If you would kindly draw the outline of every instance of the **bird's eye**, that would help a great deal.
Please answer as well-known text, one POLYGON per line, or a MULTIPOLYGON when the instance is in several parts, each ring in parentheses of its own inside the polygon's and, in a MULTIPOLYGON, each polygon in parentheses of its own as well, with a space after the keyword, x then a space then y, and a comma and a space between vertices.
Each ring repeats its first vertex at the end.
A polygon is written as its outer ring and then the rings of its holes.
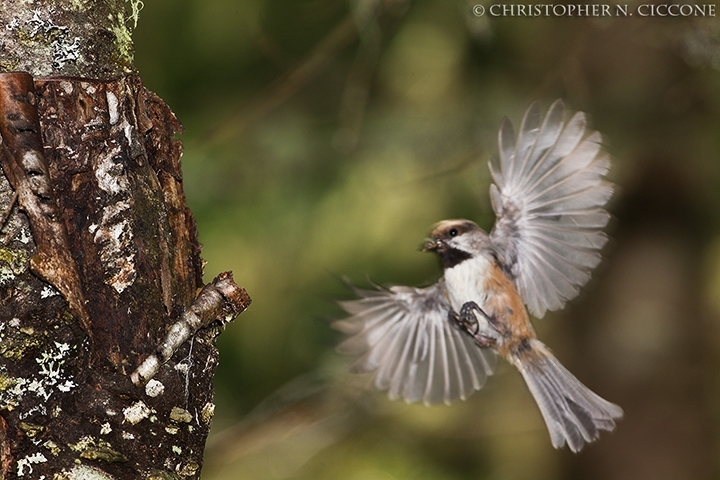
POLYGON ((458 235, 458 230, 455 228, 453 228, 448 231, 450 232, 448 232, 451 237, 454 237, 458 235))

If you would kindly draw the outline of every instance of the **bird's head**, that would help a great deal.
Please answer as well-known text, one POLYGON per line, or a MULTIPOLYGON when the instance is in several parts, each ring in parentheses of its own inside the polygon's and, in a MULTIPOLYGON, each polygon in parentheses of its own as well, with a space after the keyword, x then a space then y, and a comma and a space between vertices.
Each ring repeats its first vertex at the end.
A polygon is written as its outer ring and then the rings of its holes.
POLYGON ((489 244, 489 236, 472 221, 461 219, 443 220, 435 225, 423 247, 423 251, 427 252, 432 251, 439 255, 444 268, 451 268, 464 261, 484 252, 489 244))

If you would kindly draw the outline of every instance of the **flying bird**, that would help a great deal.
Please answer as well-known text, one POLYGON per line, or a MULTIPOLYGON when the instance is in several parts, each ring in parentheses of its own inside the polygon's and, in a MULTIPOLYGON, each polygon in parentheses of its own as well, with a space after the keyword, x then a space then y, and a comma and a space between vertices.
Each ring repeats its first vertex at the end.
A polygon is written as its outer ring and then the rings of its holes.
POLYGON ((358 356, 350 370, 360 373, 373 373, 375 387, 389 391, 390 398, 432 404, 464 399, 483 386, 487 377, 492 374, 497 353, 519 370, 540 410, 555 449, 567 445, 574 453, 599 437, 601 430, 611 431, 624 414, 620 407, 598 396, 571 374, 536 336, 527 312, 540 319, 548 311, 558 310, 575 297, 601 259, 600 251, 608 239, 603 230, 610 218, 605 208, 614 187, 604 179, 610 165, 609 157, 601 148, 601 134, 588 129, 586 115, 577 112, 566 123, 564 103, 557 99, 543 118, 536 101, 526 111, 516 138, 511 121, 503 119, 499 132, 499 157, 488 162, 493 181, 489 193, 496 220, 489 235, 471 221, 462 219, 444 220, 435 225, 422 250, 438 254, 444 273, 436 284, 423 288, 400 286, 356 291, 360 298, 340 303, 350 316, 334 323, 333 327, 349 335, 338 347, 338 351, 358 356))

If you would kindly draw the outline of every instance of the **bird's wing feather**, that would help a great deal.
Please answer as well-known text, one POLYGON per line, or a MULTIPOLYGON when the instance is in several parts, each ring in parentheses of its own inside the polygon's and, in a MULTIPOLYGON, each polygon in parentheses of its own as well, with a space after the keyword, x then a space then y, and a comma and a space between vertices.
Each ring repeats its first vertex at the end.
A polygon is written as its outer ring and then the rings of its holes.
POLYGON ((558 99, 542 120, 537 103, 530 105, 524 117, 516 140, 511 122, 504 118, 499 133, 499 159, 490 160, 490 169, 494 182, 490 189, 491 200, 497 219, 491 234, 491 239, 505 268, 509 271, 521 296, 533 315, 541 318, 547 310, 556 310, 575 297, 601 259, 599 252, 608 239, 602 231, 611 217, 604 208, 612 193, 612 185, 604 180, 610 164, 608 156, 601 150, 601 135, 596 131, 587 132, 585 115, 579 111, 565 124, 563 103, 558 99))
POLYGON ((335 328, 351 336, 337 347, 340 352, 358 356, 351 369, 357 373, 373 373, 375 386, 382 390, 388 390, 392 399, 401 398, 408 402, 422 401, 426 404, 449 403, 457 399, 465 399, 474 391, 480 389, 493 370, 495 355, 489 349, 477 347, 472 338, 451 325, 448 319, 449 306, 444 281, 440 280, 437 284, 426 288, 398 287, 374 290, 355 290, 361 298, 340 303, 351 316, 333 324, 335 328))

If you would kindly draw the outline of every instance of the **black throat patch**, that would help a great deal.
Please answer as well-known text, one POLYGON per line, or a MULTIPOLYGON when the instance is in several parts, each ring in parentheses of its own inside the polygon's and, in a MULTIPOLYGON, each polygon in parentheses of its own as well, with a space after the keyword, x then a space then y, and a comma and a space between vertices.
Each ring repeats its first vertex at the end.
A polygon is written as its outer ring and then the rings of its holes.
POLYGON ((451 268, 468 259, 472 258, 471 254, 461 250, 453 248, 447 248, 438 252, 441 259, 442 266, 446 269, 451 268))

